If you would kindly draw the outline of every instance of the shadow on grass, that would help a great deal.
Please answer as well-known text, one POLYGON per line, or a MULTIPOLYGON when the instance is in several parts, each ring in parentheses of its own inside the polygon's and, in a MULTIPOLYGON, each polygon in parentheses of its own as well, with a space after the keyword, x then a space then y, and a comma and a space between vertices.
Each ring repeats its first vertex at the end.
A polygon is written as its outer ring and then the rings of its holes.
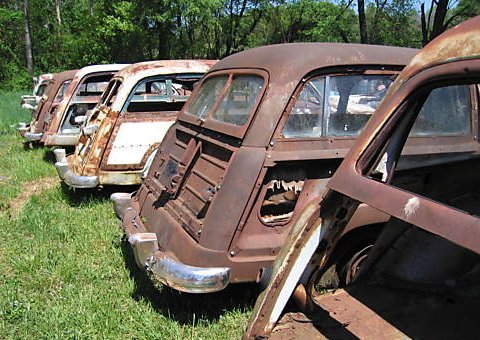
POLYGON ((137 301, 145 299, 149 302, 156 312, 161 314, 166 317, 172 318, 181 324, 191 324, 193 319, 200 320, 217 321, 221 315, 230 310, 244 310, 251 309, 259 292, 257 284, 239 284, 227 286, 225 290, 219 292, 206 294, 195 294, 183 293, 162 285, 157 287, 150 278, 148 274, 139 268, 136 264, 133 252, 130 246, 126 240, 122 238, 121 247, 126 267, 130 273, 130 277, 135 281, 135 287, 131 297, 137 301))
MULTIPOLYGON (((42 158, 44 162, 55 164, 56 162, 55 156, 53 152, 54 148, 49 147, 42 144, 40 144, 35 148, 44 148, 44 153, 42 158)), ((66 149, 66 154, 67 156, 71 154, 75 151, 74 147, 70 146, 67 146, 62 148, 66 149)))
POLYGON ((38 143, 34 142, 23 141, 23 149, 26 151, 30 151, 43 148, 43 144, 38 143))
POLYGON ((68 205, 72 207, 77 207, 83 203, 88 202, 94 201, 101 202, 99 201, 109 200, 111 194, 117 192, 126 192, 131 193, 137 190, 139 186, 110 186, 102 188, 85 189, 81 189, 75 188, 70 187, 63 182, 61 182, 61 187, 63 195, 68 205))

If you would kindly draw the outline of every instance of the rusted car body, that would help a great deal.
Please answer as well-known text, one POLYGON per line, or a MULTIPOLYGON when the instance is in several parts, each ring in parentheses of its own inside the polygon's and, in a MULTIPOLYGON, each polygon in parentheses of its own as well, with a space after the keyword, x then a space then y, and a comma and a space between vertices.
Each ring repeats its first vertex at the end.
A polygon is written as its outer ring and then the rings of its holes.
POLYGON ((194 86, 215 62, 207 60, 166 60, 137 63, 124 68, 113 77, 102 98, 83 128, 74 153, 65 159, 65 149, 58 149, 54 151, 57 158, 56 168, 61 179, 70 186, 80 188, 90 188, 100 185, 131 185, 140 184, 148 170, 156 150, 168 129, 175 121, 178 113, 188 98, 194 86))
POLYGON ((75 145, 79 135, 81 122, 74 119, 78 116, 86 116, 88 112, 94 108, 113 75, 121 69, 128 65, 126 64, 110 64, 106 65, 97 65, 87 66, 79 70, 76 74, 66 92, 63 99, 54 112, 50 123, 42 137, 41 142, 48 146, 64 145, 71 146, 75 145))
POLYGON ((24 137, 27 142, 39 142, 41 139, 45 130, 48 126, 50 122, 52 114, 63 99, 65 92, 78 70, 70 70, 54 74, 52 79, 50 80, 40 101, 37 108, 33 113, 32 120, 29 124, 25 123, 19 123, 18 130, 22 137, 24 137))
POLYGON ((30 110, 35 111, 46 89, 46 88, 53 76, 53 74, 43 74, 39 76, 34 78, 34 87, 31 95, 22 95, 20 103, 22 108, 30 110))
POLYGON ((275 263, 273 273, 268 286, 258 299, 244 338, 281 338, 300 335, 310 338, 476 338, 480 301, 480 156, 478 111, 480 83, 480 17, 475 17, 457 26, 438 37, 424 48, 405 69, 392 86, 369 123, 328 184, 323 201, 314 202, 305 209, 275 263), (344 229, 363 202, 381 211, 390 217, 349 288, 318 296, 314 288, 344 229), (406 154, 407 149, 412 148, 410 137, 422 131, 436 133, 437 145, 431 147, 427 155, 406 154), (274 329, 291 294, 306 314, 286 314, 274 329), (440 92, 440 103, 431 101, 440 92), (469 90, 461 95, 461 88, 469 90))
MULTIPOLYGON (((205 77, 182 111, 160 146, 147 177, 136 195, 112 194, 116 213, 133 248, 138 265, 152 273, 155 280, 182 291, 203 293, 221 290, 229 283, 261 281, 270 268, 290 229, 305 206, 319 195, 360 131, 384 95, 384 91, 417 50, 389 47, 335 44, 288 44, 257 48, 230 56, 217 63, 205 77)), ((364 226, 373 229, 386 220, 385 215, 364 206, 359 217, 349 228, 364 226)))

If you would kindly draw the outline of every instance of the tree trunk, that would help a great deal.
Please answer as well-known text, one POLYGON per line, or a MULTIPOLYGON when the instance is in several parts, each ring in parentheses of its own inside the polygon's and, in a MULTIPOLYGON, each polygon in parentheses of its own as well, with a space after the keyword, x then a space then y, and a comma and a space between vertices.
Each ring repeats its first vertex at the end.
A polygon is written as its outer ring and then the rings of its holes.
POLYGON ((368 38, 366 21, 365 8, 365 0, 359 0, 357 1, 358 7, 358 11, 360 35, 360 41, 363 45, 368 43, 368 38))
POLYGON ((60 0, 55 0, 55 8, 57 24, 59 29, 59 31, 61 31, 62 23, 61 15, 60 4, 60 0))
POLYGON ((26 60, 28 73, 32 76, 33 76, 33 60, 32 47, 30 30, 29 23, 29 9, 28 11, 29 4, 28 0, 24 0, 23 6, 24 12, 24 18, 25 40, 25 44, 26 60))
POLYGON ((429 39, 430 40, 432 40, 439 35, 444 32, 445 28, 444 23, 446 18, 448 7, 448 0, 438 0, 437 5, 435 11, 434 19, 431 33, 429 39))
POLYGON ((92 16, 93 16, 94 12, 94 0, 90 0, 89 3, 89 15, 92 16))
POLYGON ((425 9, 425 5, 423 2, 421 5, 421 22, 422 40, 422 46, 425 46, 428 42, 428 29, 426 19, 425 9))

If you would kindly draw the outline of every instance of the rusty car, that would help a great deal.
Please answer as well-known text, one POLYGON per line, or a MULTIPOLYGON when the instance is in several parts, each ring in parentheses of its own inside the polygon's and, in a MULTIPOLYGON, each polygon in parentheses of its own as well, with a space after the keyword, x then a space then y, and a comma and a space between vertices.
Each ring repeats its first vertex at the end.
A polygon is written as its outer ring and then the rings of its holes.
POLYGON ((37 77, 33 78, 34 82, 34 86, 33 88, 32 95, 22 95, 21 98, 20 104, 22 108, 27 109, 32 111, 36 110, 37 106, 43 95, 49 83, 53 76, 54 75, 49 73, 47 74, 43 74, 37 77))
POLYGON ((112 79, 97 107, 93 110, 82 129, 74 154, 67 157, 65 149, 54 150, 57 160, 55 166, 60 177, 67 185, 77 188, 90 188, 107 185, 134 185, 141 184, 142 179, 147 173, 158 146, 192 91, 194 86, 216 61, 210 60, 162 60, 132 64, 119 71, 112 79))
POLYGON ((52 114, 63 99, 65 93, 73 78, 78 70, 70 70, 62 72, 55 73, 49 82, 41 99, 38 104, 38 106, 33 113, 31 122, 28 124, 24 122, 19 123, 18 130, 22 137, 28 142, 39 142, 41 139, 45 130, 48 126, 52 114))
MULTIPOLYGON (((276 45, 256 48, 227 57, 216 64, 202 80, 162 142, 144 182, 134 195, 120 193, 112 195, 116 214, 120 217, 129 242, 133 248, 137 264, 151 273, 154 279, 178 290, 195 293, 206 293, 224 289, 229 283, 262 282, 268 273, 292 226, 305 206, 319 196, 328 180, 385 94, 385 90, 417 51, 412 49, 346 44, 302 43, 276 45)), ((346 233, 346 242, 356 241, 348 249, 364 249, 364 244, 386 219, 385 215, 368 207, 362 207, 363 214, 349 227, 351 231, 362 225, 362 233, 346 233)))
POLYGON ((328 183, 323 200, 319 199, 306 207, 277 258, 267 287, 259 296, 245 334, 244 339, 274 338, 475 338, 478 332, 477 323, 480 310, 480 154, 478 113, 480 84, 480 16, 462 23, 439 36, 422 49, 396 80, 354 146, 328 183), (349 287, 324 294, 315 291, 316 282, 326 268, 328 259, 339 246, 339 239, 361 204, 366 204, 386 214, 389 218, 363 263, 358 269, 349 287), (434 135, 437 143, 429 148, 428 153, 417 153, 413 136, 423 136, 434 135), (282 312, 291 296, 294 303, 282 318, 282 312))
POLYGON ((53 113, 48 127, 43 134, 41 141, 44 145, 49 146, 65 145, 70 146, 75 145, 80 131, 81 121, 76 120, 77 116, 84 116, 95 107, 107 85, 115 73, 128 64, 108 64, 106 65, 94 65, 84 67, 77 72, 66 92, 63 99, 53 113))

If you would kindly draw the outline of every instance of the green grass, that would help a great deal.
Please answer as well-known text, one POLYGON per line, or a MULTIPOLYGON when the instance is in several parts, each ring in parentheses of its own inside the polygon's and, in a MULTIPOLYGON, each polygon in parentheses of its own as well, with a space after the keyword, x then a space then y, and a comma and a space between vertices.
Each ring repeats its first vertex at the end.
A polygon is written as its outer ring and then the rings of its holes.
POLYGON ((220 339, 239 338, 245 327, 256 291, 250 286, 234 286, 220 293, 205 295, 182 294, 164 287, 154 285, 145 274, 136 268, 130 248, 126 245, 106 192, 76 192, 68 190, 56 182, 43 190, 26 195, 24 190, 30 190, 46 178, 56 178, 49 150, 25 148, 14 127, 18 121, 27 121, 30 115, 18 105, 19 93, 0 93, 0 323, 0 338, 89 338, 220 339))

